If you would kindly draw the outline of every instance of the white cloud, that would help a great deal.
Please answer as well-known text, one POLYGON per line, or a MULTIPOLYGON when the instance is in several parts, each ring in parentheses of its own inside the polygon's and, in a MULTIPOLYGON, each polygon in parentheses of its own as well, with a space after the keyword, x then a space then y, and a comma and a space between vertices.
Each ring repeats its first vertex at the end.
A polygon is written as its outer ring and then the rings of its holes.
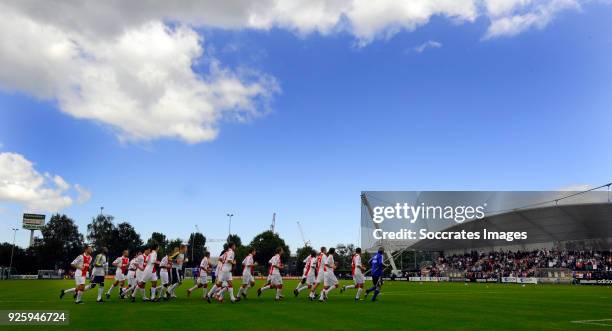
MULTIPOLYGON (((0 202, 7 203, 15 203, 22 204, 27 211, 38 212, 56 212, 73 204, 73 199, 70 195, 72 186, 58 175, 53 175, 46 173, 43 175, 36 170, 31 162, 21 155, 15 153, 5 152, 0 154, 0 202)), ((73 186, 78 195, 77 202, 82 203, 89 199, 90 193, 77 184, 73 186)))
POLYGON ((413 48, 415 52, 420 53, 421 53, 427 49, 435 48, 439 48, 443 45, 439 42, 431 40, 428 40, 428 41, 413 48))
POLYGON ((527 6, 533 3, 534 0, 484 0, 484 5, 487 12, 490 16, 495 17, 511 14, 514 10, 518 8, 527 6))
POLYGON ((344 14, 350 20, 351 31, 359 40, 359 44, 363 46, 377 38, 389 38, 401 30, 411 31, 427 23, 435 15, 444 16, 459 22, 474 21, 478 15, 475 0, 419 0, 405 1, 383 0, 354 0, 344 14))
POLYGON ((43 24, 53 26, 62 31, 76 31, 90 38, 112 38, 130 29, 154 21, 178 22, 191 26, 199 26, 226 29, 264 29, 279 28, 292 30, 302 34, 317 32, 324 34, 340 31, 346 31, 354 35, 363 45, 377 38, 386 38, 401 30, 412 30, 426 23, 434 16, 446 17, 457 22, 472 22, 477 18, 483 16, 490 19, 511 18, 518 14, 538 13, 543 7, 570 8, 562 3, 580 3, 588 0, 292 0, 257 0, 247 1, 235 0, 225 1, 187 0, 178 2, 162 1, 149 1, 146 6, 120 0, 82 2, 60 1, 9 0, 4 2, 10 6, 9 10, 43 24))
POLYGON ((77 202, 80 204, 87 202, 91 197, 91 195, 92 195, 90 191, 84 188, 80 185, 75 183, 74 188, 78 194, 77 197, 77 202))
POLYGON ((163 137, 175 137, 191 143, 215 139, 219 120, 224 118, 245 119, 257 116, 265 110, 266 102, 278 89, 273 78, 253 72, 248 75, 224 68, 213 58, 204 58, 209 73, 203 77, 198 76, 191 67, 203 56, 202 40, 196 32, 185 26, 169 27, 156 20, 133 27, 109 39, 89 38, 76 31, 62 30, 55 26, 35 21, 15 13, 0 20, 0 37, 3 41, 0 47, 0 80, 6 89, 27 91, 40 98, 57 100, 61 110, 75 117, 93 120, 108 125, 123 139, 145 140, 163 137))
POLYGON ((513 36, 533 28, 541 29, 548 25, 559 12, 570 9, 580 10, 580 2, 577 0, 549 0, 543 1, 521 0, 509 0, 505 1, 497 0, 487 0, 487 6, 491 19, 491 23, 483 39, 489 39, 504 36, 513 36))
POLYGON ((61 111, 77 118, 92 120, 113 129, 122 140, 146 140, 170 137, 193 143, 215 139, 220 122, 225 119, 245 120, 265 114, 269 100, 280 91, 274 77, 251 70, 240 70, 226 67, 211 55, 204 52, 205 40, 195 31, 195 27, 230 29, 286 29, 302 35, 315 32, 325 35, 341 31, 352 34, 361 47, 377 39, 387 39, 400 31, 411 31, 428 23, 433 16, 445 17, 457 23, 472 22, 482 16, 492 21, 484 38, 515 35, 529 29, 545 27, 561 10, 580 7, 577 0, 252 0, 205 1, 201 0, 169 1, 149 1, 146 5, 120 0, 75 2, 65 1, 6 0, 0 6, 0 89, 24 92, 42 99, 56 101, 61 111), (205 73, 194 73, 193 65, 207 69, 205 73))

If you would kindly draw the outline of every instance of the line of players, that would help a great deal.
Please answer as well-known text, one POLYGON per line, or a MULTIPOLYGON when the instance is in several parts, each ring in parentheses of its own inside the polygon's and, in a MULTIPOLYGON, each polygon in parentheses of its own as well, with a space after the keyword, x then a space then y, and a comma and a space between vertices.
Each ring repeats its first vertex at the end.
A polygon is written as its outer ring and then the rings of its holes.
MULTIPOLYGON (((82 254, 76 257, 71 265, 75 270, 75 287, 60 291, 60 299, 71 292, 77 304, 83 303, 81 294, 98 286, 97 302, 104 302, 103 295, 108 299, 115 288, 119 289, 120 299, 129 298, 133 303, 138 293, 142 293, 142 300, 154 302, 176 298, 176 289, 183 283, 183 266, 187 245, 182 245, 158 261, 157 257, 158 246, 154 244, 148 246, 130 260, 127 249, 111 263, 116 269, 114 282, 105 294, 104 277, 108 271, 107 248, 102 248, 95 258, 92 265, 92 247, 86 246, 82 254), (85 285, 87 274, 92 266, 90 284, 85 285), (150 297, 147 297, 145 287, 150 282, 150 297)), ((249 249, 248 254, 242 262, 242 282, 235 296, 232 272, 236 265, 234 243, 229 243, 218 258, 212 287, 208 291, 208 275, 213 271, 209 252, 206 252, 199 265, 200 272, 196 284, 187 290, 188 297, 197 289, 203 289, 202 297, 210 303, 214 300, 223 302, 226 291, 232 303, 246 299, 248 290, 255 285, 254 269, 257 264, 254 259, 256 252, 254 248, 249 249)), ((316 289, 322 284, 322 288, 318 296, 319 301, 326 301, 331 291, 340 286, 334 272, 337 266, 334 260, 335 248, 330 248, 328 252, 325 247, 321 247, 320 252, 314 251, 303 261, 305 265, 302 278, 293 292, 296 298, 304 289, 309 291, 309 300, 313 301, 317 299, 316 289)), ((268 290, 275 289, 275 300, 283 300, 283 280, 281 276, 283 248, 279 247, 269 262, 269 270, 266 284, 257 290, 258 297, 268 290)), ((361 249, 357 248, 352 258, 352 272, 354 285, 344 286, 340 289, 341 293, 349 289, 356 289, 355 301, 359 301, 364 288, 365 268, 361 261, 361 249)), ((371 259, 373 286, 366 291, 366 297, 373 291, 372 301, 375 301, 382 285, 383 256, 382 249, 371 259)))

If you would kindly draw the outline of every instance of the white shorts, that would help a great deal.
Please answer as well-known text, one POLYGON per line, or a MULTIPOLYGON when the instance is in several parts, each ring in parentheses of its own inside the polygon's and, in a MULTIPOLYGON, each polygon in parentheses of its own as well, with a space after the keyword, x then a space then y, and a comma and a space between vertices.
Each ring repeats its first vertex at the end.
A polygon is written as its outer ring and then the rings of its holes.
POLYGON ((135 277, 137 282, 142 282, 144 278, 144 271, 137 269, 135 273, 135 277))
POLYGON ((246 272, 248 273, 243 273, 242 278, 242 284, 248 284, 255 281, 254 277, 250 273, 246 272))
POLYGON ((169 277, 168 270, 164 268, 163 267, 160 271, 160 276, 162 284, 168 284, 169 282, 169 277))
POLYGON ((125 281, 126 279, 126 277, 121 270, 122 269, 118 269, 116 272, 115 277, 114 277, 116 281, 125 281))
POLYGON ((198 283, 204 285, 208 283, 208 277, 206 273, 201 273, 199 277, 198 278, 198 283))
POLYGON ((314 271, 310 271, 306 277, 306 283, 307 285, 311 285, 315 283, 316 281, 315 273, 314 271))
POLYGON ((324 286, 327 287, 336 286, 334 285, 338 284, 338 281, 333 271, 327 271, 329 272, 325 272, 324 279, 324 286))
POLYGON ((271 274, 269 277, 272 285, 282 285, 283 283, 282 276, 279 274, 271 274))
POLYGON ((156 272, 150 271, 144 271, 143 274, 142 280, 143 282, 152 281, 157 281, 158 279, 156 272))
POLYGON ((135 271, 131 270, 129 270, 127 275, 128 285, 130 285, 131 286, 136 284, 136 278, 135 271))
POLYGON ((82 274, 81 270, 76 270, 75 273, 74 277, 76 285, 76 286, 83 285, 85 284, 86 280, 86 276, 82 274))
POLYGON ((364 284, 365 280, 365 278, 363 274, 361 273, 355 273, 353 276, 354 283, 357 285, 360 284, 364 284))
POLYGON ((319 284, 324 283, 324 276, 325 272, 319 272, 316 277, 315 283, 319 284))
POLYGON ((223 282, 232 281, 232 275, 230 271, 222 271, 219 276, 218 282, 223 282))

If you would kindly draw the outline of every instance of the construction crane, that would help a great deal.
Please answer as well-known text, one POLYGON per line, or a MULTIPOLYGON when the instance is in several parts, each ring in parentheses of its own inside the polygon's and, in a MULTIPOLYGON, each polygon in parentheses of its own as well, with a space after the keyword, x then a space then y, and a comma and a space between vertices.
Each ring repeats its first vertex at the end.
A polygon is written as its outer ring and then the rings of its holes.
POLYGON ((302 240, 304 243, 304 247, 308 246, 312 245, 311 244, 310 240, 306 240, 304 234, 302 227, 299 221, 295 222, 297 223, 298 229, 299 229, 302 240))
POLYGON ((270 226, 270 231, 273 233, 275 233, 275 221, 276 213, 273 213, 272 222, 270 226))

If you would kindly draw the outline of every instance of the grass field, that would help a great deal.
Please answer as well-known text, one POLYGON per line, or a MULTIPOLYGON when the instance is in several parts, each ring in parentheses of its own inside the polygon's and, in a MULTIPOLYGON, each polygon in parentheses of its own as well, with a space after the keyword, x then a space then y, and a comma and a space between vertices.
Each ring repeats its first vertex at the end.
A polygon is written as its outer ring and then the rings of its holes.
POLYGON ((169 302, 149 303, 118 300, 116 291, 110 300, 102 304, 95 303, 96 289, 84 294, 85 305, 75 305, 68 294, 62 301, 58 297, 60 289, 72 287, 73 281, 14 280, 0 282, 0 310, 37 309, 70 310, 70 326, 58 326, 0 327, 9 330, 24 328, 100 330, 118 329, 137 330, 142 326, 152 330, 172 328, 269 330, 288 329, 348 330, 353 329, 484 330, 600 330, 612 329, 612 288, 608 286, 531 285, 523 287, 515 284, 490 284, 432 283, 385 282, 379 301, 373 303, 369 301, 353 302, 354 290, 341 294, 337 290, 331 293, 328 303, 309 302, 304 294, 296 299, 291 292, 296 282, 286 281, 285 298, 284 302, 274 302, 272 290, 267 292, 259 299, 251 288, 249 299, 236 304, 208 304, 200 298, 201 291, 187 299, 185 289, 193 283, 189 279, 177 291, 179 298, 169 302))

